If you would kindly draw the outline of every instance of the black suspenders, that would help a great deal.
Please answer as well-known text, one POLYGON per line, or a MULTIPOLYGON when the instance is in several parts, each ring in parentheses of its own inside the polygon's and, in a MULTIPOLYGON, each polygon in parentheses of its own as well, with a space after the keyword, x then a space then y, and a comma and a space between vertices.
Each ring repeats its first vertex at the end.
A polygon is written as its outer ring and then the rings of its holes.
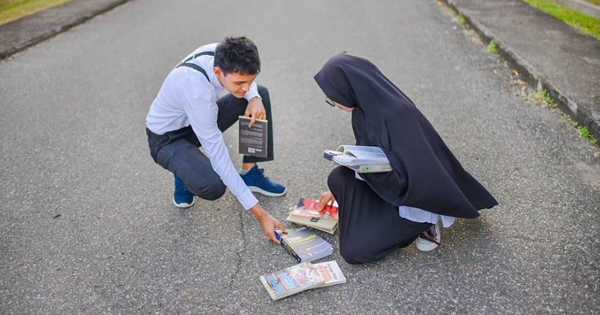
POLYGON ((201 52, 193 55, 183 61, 178 65, 177 64, 176 68, 181 67, 188 67, 198 71, 202 73, 210 83, 210 80, 205 70, 196 64, 187 62, 191 60, 204 55, 214 56, 214 52, 210 51, 204 51, 206 52, 201 52))

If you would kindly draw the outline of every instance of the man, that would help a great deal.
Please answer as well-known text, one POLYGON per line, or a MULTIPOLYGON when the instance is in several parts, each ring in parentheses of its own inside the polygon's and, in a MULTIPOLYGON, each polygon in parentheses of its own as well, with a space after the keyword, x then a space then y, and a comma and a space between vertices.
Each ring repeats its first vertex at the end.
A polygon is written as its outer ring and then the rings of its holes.
POLYGON ((186 208, 194 205, 194 195, 207 200, 216 200, 224 194, 226 187, 230 189, 244 208, 251 211, 259 222, 266 236, 278 244, 274 231, 275 227, 285 231, 284 227, 261 207, 251 191, 270 196, 283 196, 287 188, 268 179, 255 163, 273 160, 273 131, 270 99, 267 89, 253 82, 260 71, 260 60, 257 47, 247 37, 230 37, 219 43, 202 46, 189 55, 170 72, 150 108, 147 118, 147 132, 151 156, 155 162, 174 174, 174 189, 173 202, 176 207, 186 208), (264 158, 244 156, 241 173, 237 172, 232 163, 221 133, 235 123, 240 115, 251 117, 250 128, 257 119, 268 119, 268 156, 264 158), (217 98, 226 89, 230 94, 217 98), (204 147, 206 156, 198 149, 200 145, 204 147))

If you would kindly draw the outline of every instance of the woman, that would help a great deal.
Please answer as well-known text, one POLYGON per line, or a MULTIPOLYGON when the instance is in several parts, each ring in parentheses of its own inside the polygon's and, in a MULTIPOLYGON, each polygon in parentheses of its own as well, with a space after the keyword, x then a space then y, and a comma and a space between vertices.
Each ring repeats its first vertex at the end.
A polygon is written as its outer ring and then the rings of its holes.
POLYGON ((418 249, 424 251, 434 250, 440 243, 439 220, 445 228, 450 226, 456 218, 475 218, 479 216, 478 210, 496 206, 497 202, 491 194, 461 166, 430 123, 407 96, 379 71, 377 67, 365 59, 342 53, 331 57, 315 77, 316 82, 326 95, 326 103, 352 113, 352 125, 357 145, 376 146, 383 150, 393 167, 393 172, 360 174, 344 167, 338 167, 331 172, 328 179, 329 192, 323 193, 320 198, 322 205, 337 200, 339 206, 340 228, 340 252, 346 261, 354 264, 371 262, 381 259, 399 247, 406 247, 416 240, 418 249))

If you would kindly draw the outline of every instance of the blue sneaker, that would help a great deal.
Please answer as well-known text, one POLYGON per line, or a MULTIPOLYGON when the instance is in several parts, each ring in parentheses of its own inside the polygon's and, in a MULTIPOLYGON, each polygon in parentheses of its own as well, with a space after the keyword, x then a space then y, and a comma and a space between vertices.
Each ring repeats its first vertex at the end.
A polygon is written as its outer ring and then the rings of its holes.
POLYGON ((245 174, 240 174, 240 175, 248 187, 249 187, 250 191, 260 193, 267 196, 281 196, 285 195, 287 191, 285 187, 277 183, 270 180, 264 174, 264 169, 259 169, 257 165, 255 165, 245 174))
POLYGON ((174 174, 174 186, 173 203, 176 207, 181 208, 188 208, 193 206, 195 202, 194 196, 185 186, 181 179, 174 174))

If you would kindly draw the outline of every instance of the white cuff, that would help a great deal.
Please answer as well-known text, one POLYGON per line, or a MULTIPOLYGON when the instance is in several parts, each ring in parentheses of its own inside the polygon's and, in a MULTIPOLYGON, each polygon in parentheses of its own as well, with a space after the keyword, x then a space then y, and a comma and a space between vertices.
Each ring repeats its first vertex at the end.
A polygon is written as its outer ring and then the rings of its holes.
POLYGON ((239 196, 237 196, 237 198, 240 203, 245 209, 246 210, 248 210, 254 206, 258 203, 258 201, 251 191, 247 189, 239 196))
POLYGON ((255 97, 259 97, 262 101, 262 97, 259 94, 257 90, 251 90, 247 92, 244 97, 247 101, 249 101, 253 98, 255 97))

